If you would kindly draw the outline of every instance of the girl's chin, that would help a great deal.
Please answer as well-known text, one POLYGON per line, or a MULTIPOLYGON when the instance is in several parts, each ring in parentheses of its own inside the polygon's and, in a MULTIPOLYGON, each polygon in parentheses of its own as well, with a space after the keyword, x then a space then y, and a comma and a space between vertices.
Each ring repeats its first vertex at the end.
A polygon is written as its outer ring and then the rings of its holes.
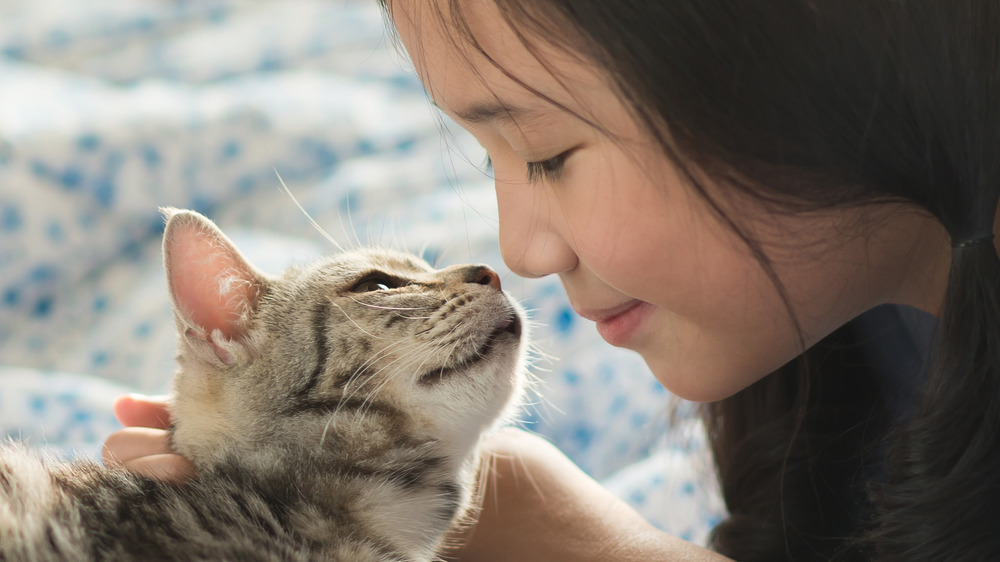
POLYGON ((676 359, 664 358, 662 354, 651 355, 648 349, 640 353, 654 376, 671 394, 688 401, 700 403, 714 402, 726 399, 743 390, 761 378, 742 372, 725 376, 725 370, 717 366, 713 367, 703 363, 701 368, 692 367, 686 369, 678 365, 676 359))

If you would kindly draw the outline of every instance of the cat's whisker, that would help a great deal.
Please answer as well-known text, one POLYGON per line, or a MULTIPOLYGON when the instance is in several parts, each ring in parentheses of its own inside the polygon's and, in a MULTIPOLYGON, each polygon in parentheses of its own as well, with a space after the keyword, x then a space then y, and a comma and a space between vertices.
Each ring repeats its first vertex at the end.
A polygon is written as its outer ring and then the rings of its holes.
POLYGON ((317 223, 314 219, 305 209, 291 191, 281 177, 276 168, 273 168, 281 187, 310 223, 325 239, 334 245, 337 250, 343 252, 344 249, 339 242, 317 223))
POLYGON ((359 236, 358 236, 351 212, 352 204, 351 206, 350 199, 351 194, 349 190, 344 196, 346 204, 347 225, 344 225, 341 217, 342 228, 346 229, 349 225, 349 230, 347 233, 350 240, 352 240, 353 247, 360 247, 364 244, 359 236))
MULTIPOLYGON (((399 340, 388 345, 382 350, 370 357, 358 367, 355 370, 344 386, 345 390, 349 388, 354 381, 362 374, 367 372, 368 368, 384 357, 394 352, 400 351, 404 352, 411 348, 419 347, 420 342, 413 342, 406 340, 399 340), (403 347, 402 351, 395 349, 397 347, 403 347)), ((342 396, 337 408, 334 412, 335 414, 339 412, 344 403, 349 402, 361 388, 359 387, 351 392, 342 396)), ((372 376, 377 376, 388 366, 384 366, 379 369, 369 374, 372 376)))
POLYGON ((331 426, 336 419, 336 415, 330 415, 322 431, 318 448, 319 451, 322 451, 325 445, 327 434, 331 426))
MULTIPOLYGON (((356 379, 362 375, 366 375, 370 378, 375 378, 388 367, 405 357, 412 349, 417 349, 421 346, 421 342, 414 342, 407 340, 399 340, 388 344, 383 348, 369 357, 357 367, 352 375, 344 386, 346 388, 350 386, 356 379), (380 366, 377 370, 372 371, 369 369, 377 363, 377 362, 395 353, 401 356, 385 365, 380 366)), ((347 395, 346 399, 353 398, 353 395, 347 395)))
MULTIPOLYGON (((400 346, 404 348, 400 351, 406 352, 405 340, 392 343, 365 361, 362 365, 358 367, 345 384, 344 388, 345 392, 361 375, 367 371, 368 367, 383 357, 387 356, 396 351, 395 347, 400 346)), ((319 446, 320 451, 325 445, 326 437, 330 427, 340 416, 345 405, 351 402, 354 396, 364 388, 364 382, 353 390, 342 395, 337 404, 329 415, 320 439, 319 446)), ((386 381, 384 381, 365 398, 358 410, 360 415, 352 422, 359 425, 364 422, 365 408, 370 406, 370 401, 384 385, 386 381)), ((368 374, 372 377, 376 377, 385 370, 385 365, 377 370, 368 374)))
MULTIPOLYGON (((416 348, 418 352, 422 352, 422 356, 420 364, 415 370, 410 367, 417 359, 416 353, 411 356, 403 355, 386 365, 382 370, 386 370, 398 361, 404 361, 396 371, 400 375, 415 372, 419 373, 428 359, 438 354, 440 350, 440 345, 433 342, 418 342, 416 348)), ((366 403, 370 409, 371 401, 385 385, 391 382, 392 376, 384 378, 381 384, 374 389, 363 401, 363 407, 366 403)), ((368 410, 364 409, 360 418, 363 419, 368 410)))
POLYGON ((544 361, 548 364, 553 364, 557 362, 559 358, 546 352, 545 350, 534 344, 529 344, 526 349, 530 363, 537 369, 544 372, 548 372, 552 370, 547 367, 542 367, 537 363, 540 361, 544 361))
MULTIPOLYGON (((401 355, 398 359, 391 362, 379 371, 383 371, 394 365, 398 361, 403 360, 396 372, 397 377, 415 373, 420 373, 424 371, 424 366, 430 358, 442 356, 446 358, 444 363, 450 360, 455 350, 464 342, 460 339, 450 343, 451 348, 445 354, 441 353, 449 342, 419 342, 415 347, 418 352, 407 355, 401 355), (415 363, 419 360, 419 364, 415 363)), ((386 384, 391 383, 392 375, 384 379, 380 385, 373 389, 363 401, 362 409, 366 403, 370 409, 371 401, 386 384)), ((363 420, 369 409, 363 409, 359 420, 363 420)), ((442 366, 442 372, 447 367, 442 366)))
MULTIPOLYGON (((361 306, 375 310, 383 310, 393 312, 406 312, 413 311, 434 310, 427 307, 406 307, 382 306, 356 301, 361 306)), ((408 319, 429 319, 433 316, 411 316, 399 315, 400 317, 408 319)))
POLYGON ((494 451, 489 451, 484 457, 484 464, 489 465, 480 471, 479 478, 479 486, 480 490, 479 505, 484 505, 487 491, 489 491, 491 498, 491 503, 496 506, 499 501, 499 496, 497 484, 497 466, 499 454, 494 451))
MULTIPOLYGON (((377 377, 389 367, 393 365, 397 359, 371 372, 367 370, 378 361, 394 352, 399 352, 404 355, 411 349, 419 348, 419 345, 412 342, 399 341, 389 345, 386 349, 373 356, 364 362, 356 371, 349 380, 345 388, 358 377, 366 373, 371 377, 377 377), (399 346, 403 349, 394 349, 399 346)), ((361 390, 361 386, 344 397, 348 400, 352 399, 355 393, 361 390)))
MULTIPOLYGON (((344 385, 345 391, 348 390, 361 374, 366 372, 368 368, 383 357, 387 356, 394 351, 401 351, 394 348, 398 347, 408 346, 413 347, 413 343, 406 340, 399 340, 399 341, 391 343, 385 348, 374 354, 358 367, 355 370, 344 385)), ((337 420, 345 404, 349 402, 361 388, 357 388, 349 393, 345 393, 340 399, 338 403, 330 413, 321 435, 318 447, 319 451, 325 446, 326 438, 331 425, 337 420)), ((382 369, 380 369, 371 374, 378 375, 382 369)), ((406 347, 402 351, 406 352, 406 347)))
POLYGON ((389 339, 389 336, 377 336, 368 331, 363 328, 344 310, 342 306, 337 303, 331 301, 330 304, 335 307, 342 312, 346 319, 352 323, 356 328, 368 336, 374 339, 378 340, 389 339))
POLYGON ((516 459, 521 466, 527 480, 535 491, 536 495, 544 501, 546 496, 545 489, 539 483, 530 469, 529 469, 526 461, 520 453, 515 453, 516 459))
MULTIPOLYGON (((431 239, 425 239, 417 253, 418 256, 426 261, 427 261, 427 253, 432 243, 431 239)), ((438 268, 437 259, 435 257, 435 263, 431 263, 434 268, 438 268)))
MULTIPOLYGON (((433 349, 429 349, 415 369, 412 369, 413 372, 420 373, 424 372, 426 363, 430 358, 443 355, 448 360, 450 360, 452 354, 459 344, 457 343, 453 344, 448 352, 443 354, 441 352, 445 347, 445 343, 442 343, 435 346, 433 349)), ((446 367, 444 366, 439 368, 439 372, 443 372, 446 367)))
MULTIPOLYGON (((439 267, 439 264, 443 262, 447 256, 455 247, 458 243, 457 241, 453 241, 446 246, 442 248, 433 265, 435 268, 439 267)), ((471 256, 471 249, 470 254, 471 256)))
POLYGON ((413 307, 383 306, 364 302, 356 297, 350 297, 354 302, 362 306, 373 309, 396 311, 430 310, 434 310, 434 307, 425 306, 413 307))
MULTIPOLYGON (((436 351, 434 342, 427 342, 408 340, 402 340, 389 345, 380 356, 385 356, 392 352, 399 352, 399 357, 369 374, 373 378, 395 366, 400 361, 415 361, 421 357, 425 358, 433 355, 436 351), (403 349, 392 349, 400 345, 403 349), (407 353, 413 349, 418 353, 407 353)), ((351 401, 364 388, 363 384, 343 396, 333 414, 339 413, 343 405, 351 401)), ((370 407, 372 398, 389 382, 391 382, 392 377, 384 377, 382 383, 370 392, 362 401, 362 409, 366 405, 370 407)), ((358 369, 345 386, 345 390, 356 377, 371 365, 382 357, 374 357, 369 359, 358 369)), ((403 367, 397 370, 401 373, 405 373, 408 369, 407 364, 403 362, 403 367)), ((366 409, 359 418, 358 423, 363 422, 366 409)), ((422 363, 427 359, 421 359, 422 363)))
MULTIPOLYGON (((390 382, 391 377, 382 377, 382 381, 363 398, 361 407, 370 406, 370 400, 383 388, 386 383, 390 382)), ((371 373, 371 378, 375 378, 389 370, 397 362, 405 359, 400 357, 381 367, 379 369, 371 373)), ((360 385, 350 393, 342 397, 341 404, 347 403, 354 399, 358 392, 365 390, 365 385, 360 385)))

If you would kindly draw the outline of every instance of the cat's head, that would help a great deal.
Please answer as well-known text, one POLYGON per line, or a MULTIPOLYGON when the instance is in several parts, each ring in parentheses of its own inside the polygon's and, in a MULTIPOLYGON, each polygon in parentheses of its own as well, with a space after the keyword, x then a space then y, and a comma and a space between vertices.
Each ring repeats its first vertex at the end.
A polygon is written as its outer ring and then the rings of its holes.
POLYGON ((525 324, 520 307, 501 290, 497 274, 483 265, 455 266, 437 270, 411 254, 381 249, 357 249, 272 276, 257 271, 212 222, 195 212, 165 209, 164 259, 179 335, 178 371, 174 383, 174 447, 203 467, 225 457, 270 447, 362 458, 408 447, 432 449, 435 456, 460 461, 473 451, 482 433, 509 412, 521 389, 523 376, 525 324))

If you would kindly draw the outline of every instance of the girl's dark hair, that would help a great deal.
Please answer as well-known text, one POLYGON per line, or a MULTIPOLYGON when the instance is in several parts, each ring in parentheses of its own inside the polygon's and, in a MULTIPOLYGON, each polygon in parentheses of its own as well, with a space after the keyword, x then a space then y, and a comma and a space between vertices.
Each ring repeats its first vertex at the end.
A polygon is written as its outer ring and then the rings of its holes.
MULTIPOLYGON (((698 181, 702 174, 786 213, 884 203, 908 203, 935 216, 956 242, 991 235, 1000 191, 1000 3, 993 0, 495 0, 504 19, 523 35, 569 45, 606 69, 626 102, 695 189, 746 244, 783 292, 765 251, 698 181)), ((713 532, 713 547, 738 560, 1000 560, 1000 352, 1000 261, 992 243, 955 248, 932 362, 914 419, 890 429, 887 477, 876 484, 865 470, 888 425, 884 395, 861 357, 856 326, 846 325, 773 374, 728 399, 703 407, 729 515, 713 532)), ((462 21, 460 1, 450 0, 450 16, 462 21)))

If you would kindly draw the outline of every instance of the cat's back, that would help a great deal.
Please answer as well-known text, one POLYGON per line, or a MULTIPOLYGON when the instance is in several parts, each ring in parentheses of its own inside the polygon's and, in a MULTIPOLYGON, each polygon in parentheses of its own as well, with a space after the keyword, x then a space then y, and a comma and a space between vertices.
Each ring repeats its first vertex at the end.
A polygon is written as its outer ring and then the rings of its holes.
POLYGON ((243 472, 205 474, 185 486, 176 486, 145 478, 124 470, 104 467, 89 461, 50 463, 19 445, 0 444, 0 561, 171 560, 287 561, 324 559, 338 561, 382 561, 398 559, 363 540, 353 540, 348 536, 338 541, 313 542, 289 530, 304 521, 291 520, 314 517, 317 524, 329 515, 283 502, 282 487, 269 483, 272 489, 265 493, 243 472))
POLYGON ((0 560, 75 560, 86 559, 86 551, 82 546, 88 540, 84 534, 79 512, 73 509, 71 499, 57 484, 53 474, 48 471, 42 460, 18 444, 4 443, 0 445, 0 560))

